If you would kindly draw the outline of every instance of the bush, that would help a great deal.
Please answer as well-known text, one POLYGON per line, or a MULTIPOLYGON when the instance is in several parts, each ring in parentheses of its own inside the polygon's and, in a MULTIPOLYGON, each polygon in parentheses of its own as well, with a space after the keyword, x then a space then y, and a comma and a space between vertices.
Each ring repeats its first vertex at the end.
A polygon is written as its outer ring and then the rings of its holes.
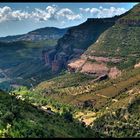
POLYGON ((68 122, 73 122, 73 115, 69 112, 64 112, 63 115, 65 120, 70 121, 68 122))
POLYGON ((84 100, 83 108, 89 108, 87 107, 93 108, 93 106, 92 101, 88 100, 86 100, 85 102, 84 100))
POLYGON ((3 121, 9 123, 11 123, 12 122, 14 118, 14 114, 13 113, 8 111, 7 113, 6 111, 6 113, 2 118, 3 121))

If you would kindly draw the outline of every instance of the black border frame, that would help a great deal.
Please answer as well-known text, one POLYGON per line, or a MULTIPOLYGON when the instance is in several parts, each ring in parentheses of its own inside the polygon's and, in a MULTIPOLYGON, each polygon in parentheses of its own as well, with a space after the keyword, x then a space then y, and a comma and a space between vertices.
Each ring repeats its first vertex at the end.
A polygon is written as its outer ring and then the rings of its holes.
POLYGON ((55 3, 53 2, 58 3, 124 3, 128 2, 131 3, 140 2, 140 0, 133 0, 135 1, 131 0, 0 0, 0 3, 12 3, 16 2, 17 3, 22 3, 20 2, 25 3, 29 3, 34 2, 41 3, 39 2, 50 3, 55 3))

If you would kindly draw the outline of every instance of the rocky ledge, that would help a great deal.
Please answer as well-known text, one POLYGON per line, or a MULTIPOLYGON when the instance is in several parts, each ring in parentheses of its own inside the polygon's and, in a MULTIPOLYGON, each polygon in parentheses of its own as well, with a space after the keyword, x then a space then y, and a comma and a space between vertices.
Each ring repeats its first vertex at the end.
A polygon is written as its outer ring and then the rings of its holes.
POLYGON ((79 59, 75 60, 71 60, 73 61, 69 62, 68 66, 67 66, 69 71, 72 72, 78 72, 76 71, 86 74, 94 75, 93 74, 97 76, 106 75, 110 78, 113 79, 121 75, 121 71, 118 68, 114 67, 109 68, 106 63, 100 62, 101 63, 97 62, 93 62, 89 61, 86 59, 79 59))

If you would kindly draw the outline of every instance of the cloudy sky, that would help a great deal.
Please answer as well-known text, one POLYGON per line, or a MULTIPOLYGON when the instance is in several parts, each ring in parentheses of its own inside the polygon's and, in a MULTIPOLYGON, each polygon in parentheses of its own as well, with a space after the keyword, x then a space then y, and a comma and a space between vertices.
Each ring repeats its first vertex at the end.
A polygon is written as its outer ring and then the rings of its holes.
POLYGON ((54 27, 63 28, 72 26, 77 25, 85 21, 86 21, 86 19, 90 17, 94 18, 111 17, 115 15, 119 15, 125 12, 133 7, 136 3, 0 3, 0 37, 10 35, 14 35, 26 33, 35 29, 45 27, 54 27))

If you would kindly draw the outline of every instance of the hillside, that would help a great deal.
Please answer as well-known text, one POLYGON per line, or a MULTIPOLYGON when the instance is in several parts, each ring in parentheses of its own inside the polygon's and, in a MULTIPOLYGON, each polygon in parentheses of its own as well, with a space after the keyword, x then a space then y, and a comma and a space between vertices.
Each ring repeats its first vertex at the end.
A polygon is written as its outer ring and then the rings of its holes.
POLYGON ((95 51, 97 56, 106 54, 106 56, 115 56, 122 57, 129 56, 130 54, 134 56, 135 58, 137 55, 138 50, 139 52, 139 34, 140 26, 139 28, 140 23, 139 22, 140 18, 139 14, 140 10, 140 6, 139 4, 134 7, 126 14, 117 20, 114 26, 105 31, 98 39, 98 40, 95 44, 91 45, 85 54, 94 55, 94 51, 95 51))
MULTIPOLYGON (((64 105, 73 115, 73 118, 78 119, 85 127, 89 127, 95 132, 101 133, 105 137, 122 138, 126 137, 130 137, 139 138, 140 131, 139 126, 140 120, 139 116, 140 102, 140 79, 139 56, 139 32, 139 23, 134 21, 132 22, 124 22, 125 18, 126 19, 131 21, 137 15, 140 10, 139 4, 135 6, 135 7, 120 17, 116 20, 114 25, 103 32, 95 42, 83 53, 79 59, 71 61, 68 66, 68 71, 63 72, 61 75, 46 81, 42 82, 35 87, 29 90, 25 88, 21 88, 14 91, 13 92, 19 97, 26 100, 35 106, 39 106, 45 110, 48 106, 55 112, 62 114, 64 105), (137 66, 134 64, 138 63, 137 66)), ((63 48, 60 47, 59 49, 63 52, 63 48)))
POLYGON ((32 83, 36 83, 30 78, 34 77, 35 80, 39 82, 41 80, 42 80, 46 73, 45 71, 47 70, 46 66, 43 64, 42 59, 42 50, 47 47, 53 47, 53 44, 55 44, 56 40, 52 40, 51 43, 49 40, 45 40, 45 41, 36 42, 32 42, 26 41, 28 42, 23 41, 15 42, 4 43, 0 43, 0 75, 1 73, 0 82, 0 87, 5 90, 5 89, 9 88, 9 85, 10 83, 19 86, 23 84, 24 85, 28 85, 28 86, 32 83))
POLYGON ((54 112, 49 111, 49 110, 45 112, 40 108, 34 107, 36 106, 31 105, 25 101, 20 101, 22 100, 17 99, 13 96, 8 95, 7 93, 2 93, 4 92, 0 91, 0 98, 1 96, 0 105, 1 110, 0 117, 0 138, 42 138, 67 137, 95 137, 100 135, 96 134, 89 128, 85 128, 79 123, 75 120, 72 120, 68 118, 70 117, 65 117, 65 113, 61 115, 53 113, 54 112))
POLYGON ((123 15, 117 20, 113 26, 109 28, 100 35, 96 42, 89 46, 87 50, 83 53, 79 59, 75 61, 73 61, 68 65, 73 71, 78 70, 82 72, 83 73, 87 73, 92 74, 96 73, 97 75, 108 74, 109 77, 114 78, 122 72, 118 71, 120 70, 132 67, 140 61, 139 57, 140 46, 139 48, 140 40, 140 21, 139 23, 140 17, 139 15, 140 9, 139 3, 129 11, 123 15), (102 69, 98 69, 99 66, 102 69), (80 64, 78 68, 78 63, 80 64))
POLYGON ((1 75, 5 78, 0 78, 1 84, 0 88, 4 89, 10 85, 16 87, 21 85, 32 86, 44 80, 46 80, 56 75, 63 70, 67 68, 67 63, 73 59, 78 58, 88 47, 90 45, 96 41, 100 34, 110 27, 114 25, 116 20, 122 16, 116 16, 112 18, 94 19, 87 19, 87 21, 77 26, 64 29, 60 29, 52 27, 48 27, 35 30, 23 35, 1 38, 0 48, 1 52, 3 52, 0 56, 1 60, 0 61, 1 75))

